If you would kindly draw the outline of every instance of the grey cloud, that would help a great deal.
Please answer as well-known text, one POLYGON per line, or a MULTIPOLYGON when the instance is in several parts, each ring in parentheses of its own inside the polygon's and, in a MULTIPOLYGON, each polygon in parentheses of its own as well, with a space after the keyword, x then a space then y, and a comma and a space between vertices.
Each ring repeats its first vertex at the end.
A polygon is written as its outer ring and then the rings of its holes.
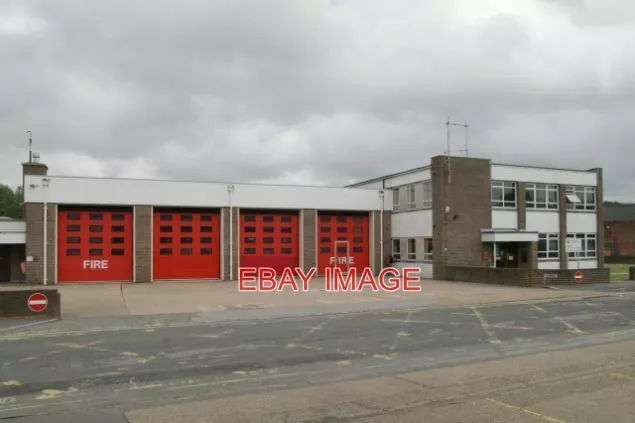
MULTIPOLYGON (((470 124, 470 151, 475 155, 505 161, 562 167, 604 167, 608 195, 635 195, 627 182, 635 177, 627 155, 633 152, 633 125, 627 113, 635 107, 635 59, 625 53, 635 39, 630 1, 592 2, 583 7, 565 0, 501 1, 478 6, 467 0, 418 2, 413 0, 344 0, 327 2, 198 0, 138 2, 65 0, 58 2, 36 0, 2 3, 6 12, 24 3, 25 29, 0 35, 0 136, 7 153, 0 157, 0 179, 19 182, 19 161, 24 158, 25 129, 33 129, 36 145, 54 173, 211 180, 264 181, 339 184, 421 165, 445 150, 445 121, 448 115, 470 124)), ((463 147, 463 132, 453 131, 453 151, 463 147)))

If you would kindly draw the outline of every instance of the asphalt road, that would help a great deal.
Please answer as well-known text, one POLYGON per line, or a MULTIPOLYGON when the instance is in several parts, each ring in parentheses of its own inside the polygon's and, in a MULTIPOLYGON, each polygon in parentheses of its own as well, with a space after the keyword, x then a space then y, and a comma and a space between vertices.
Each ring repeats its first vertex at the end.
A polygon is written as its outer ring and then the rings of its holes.
POLYGON ((31 328, 27 331, 0 332, 0 419, 20 418, 20 423, 89 421, 93 423, 126 421, 123 416, 124 411, 158 405, 363 379, 465 363, 483 362, 522 355, 635 339, 635 297, 626 294, 584 299, 472 307, 412 309, 232 322, 146 325, 142 328, 110 330, 106 328, 56 332, 31 328))

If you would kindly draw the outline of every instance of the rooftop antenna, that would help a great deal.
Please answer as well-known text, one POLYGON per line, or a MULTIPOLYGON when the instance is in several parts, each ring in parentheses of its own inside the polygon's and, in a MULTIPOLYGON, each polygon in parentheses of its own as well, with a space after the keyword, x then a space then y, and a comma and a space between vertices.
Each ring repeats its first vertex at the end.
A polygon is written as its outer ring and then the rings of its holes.
POLYGON ((31 130, 27 130, 26 132, 29 136, 29 161, 27 162, 31 163, 33 162, 32 143, 32 132, 31 130))
POLYGON ((447 128, 447 134, 448 154, 449 156, 450 142, 450 126, 454 126, 461 127, 465 128, 465 156, 468 157, 468 153, 469 131, 469 126, 467 122, 463 124, 452 122, 451 122, 449 117, 448 116, 448 121, 446 122, 447 128))

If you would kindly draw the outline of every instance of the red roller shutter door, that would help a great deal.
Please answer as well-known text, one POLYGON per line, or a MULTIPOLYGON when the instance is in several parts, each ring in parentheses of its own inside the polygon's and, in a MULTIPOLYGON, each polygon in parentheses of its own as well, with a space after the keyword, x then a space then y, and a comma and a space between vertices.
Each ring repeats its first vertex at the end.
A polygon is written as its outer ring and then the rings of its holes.
POLYGON ((58 215, 58 279, 60 283, 68 282, 133 281, 133 214, 131 210, 85 209, 60 209, 58 215))
POLYGON ((221 255, 220 246, 220 214, 216 211, 164 210, 155 210, 153 218, 153 279, 158 280, 215 279, 220 278, 220 259, 221 255))
POLYGON ((327 267, 338 267, 345 272, 354 267, 359 274, 369 265, 369 219, 368 214, 352 214, 319 212, 318 217, 318 237, 317 241, 318 249, 318 274, 323 275, 327 267))
POLYGON ((240 267, 272 267, 279 276, 287 266, 293 269, 299 266, 299 243, 298 214, 293 212, 255 211, 241 210, 240 221, 240 267))

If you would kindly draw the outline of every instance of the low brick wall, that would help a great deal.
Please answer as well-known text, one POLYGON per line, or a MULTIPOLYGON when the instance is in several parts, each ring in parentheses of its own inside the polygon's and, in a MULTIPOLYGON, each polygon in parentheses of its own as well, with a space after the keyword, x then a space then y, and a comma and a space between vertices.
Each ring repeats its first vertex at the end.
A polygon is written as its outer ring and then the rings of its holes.
MULTIPOLYGON (((444 280, 515 286, 569 285, 567 284, 575 285, 574 275, 577 269, 561 270, 556 270, 495 268, 483 267, 447 267, 443 269, 444 280)), ((601 283, 606 283, 610 282, 610 269, 606 268, 600 268, 596 269, 580 269, 583 276, 582 284, 601 283)))
POLYGON ((61 296, 57 289, 43 289, 41 290, 12 290, 0 291, 0 318, 4 319, 19 318, 27 318, 31 319, 46 318, 61 319, 61 296), (29 298, 35 293, 43 294, 49 303, 40 311, 34 311, 29 308, 28 303, 29 298))

